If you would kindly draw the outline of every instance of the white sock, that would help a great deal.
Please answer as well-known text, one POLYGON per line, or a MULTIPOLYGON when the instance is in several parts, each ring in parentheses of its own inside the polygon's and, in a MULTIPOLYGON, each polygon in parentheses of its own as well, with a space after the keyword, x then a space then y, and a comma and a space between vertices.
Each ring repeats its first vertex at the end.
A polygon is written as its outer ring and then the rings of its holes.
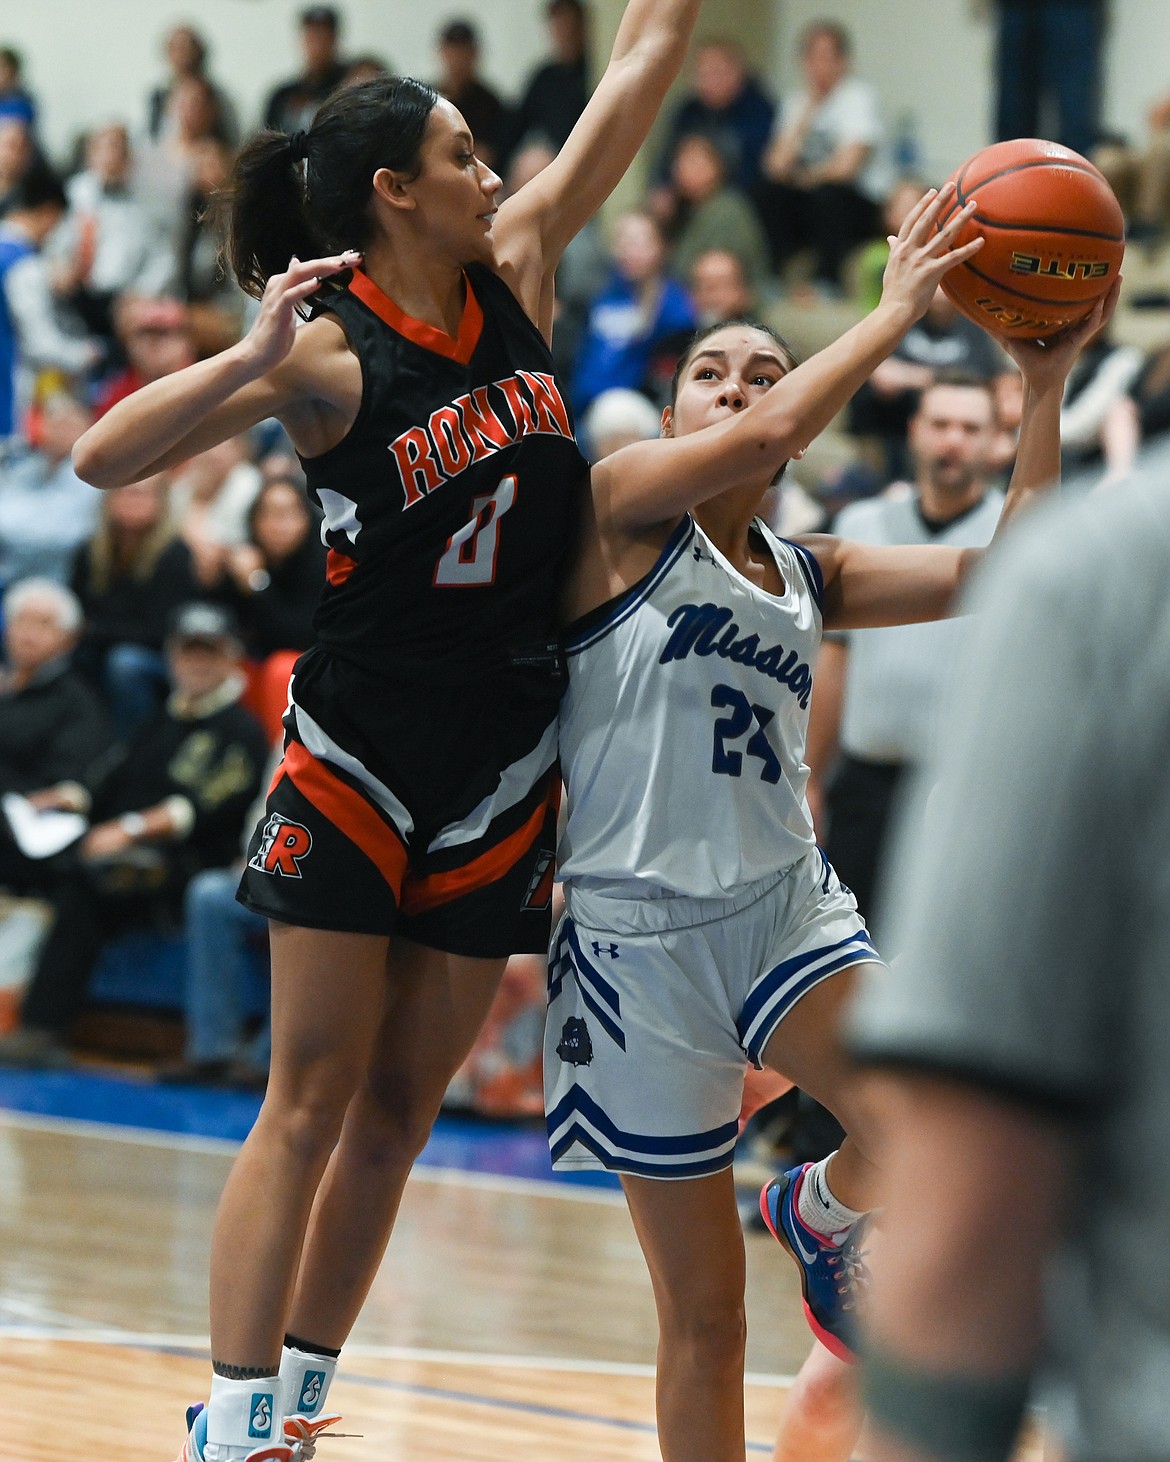
POLYGON ((338 1359, 286 1346, 282 1350, 280 1369, 280 1382, 284 1416, 298 1415, 311 1418, 321 1413, 338 1364, 338 1359))
POLYGON ((267 1443, 283 1440, 283 1420, 280 1405, 280 1382, 277 1376, 240 1380, 214 1374, 208 1406, 207 1441, 204 1453, 206 1462, 241 1462, 250 1452, 267 1443))
POLYGON ((798 1215, 804 1224, 816 1234, 824 1237, 835 1243, 840 1243, 850 1228, 863 1216, 863 1212, 854 1210, 841 1203, 832 1193, 827 1180, 827 1167, 832 1155, 806 1170, 797 1202, 798 1215))

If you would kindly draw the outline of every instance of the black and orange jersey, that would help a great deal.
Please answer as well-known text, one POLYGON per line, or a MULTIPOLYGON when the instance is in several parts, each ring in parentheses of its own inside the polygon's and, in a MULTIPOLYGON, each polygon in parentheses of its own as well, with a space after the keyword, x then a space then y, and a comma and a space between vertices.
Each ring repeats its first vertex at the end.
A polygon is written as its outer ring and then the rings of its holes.
POLYGON ((484 265, 466 269, 466 299, 458 335, 453 338, 406 315, 361 271, 323 306, 337 317, 362 367, 363 388, 358 416, 342 442, 304 463, 310 491, 322 509, 328 554, 327 582, 314 624, 320 648, 374 673, 455 686, 481 682, 537 662, 557 641, 557 602, 588 468, 575 443, 571 412, 555 380, 549 348, 506 284, 484 265))

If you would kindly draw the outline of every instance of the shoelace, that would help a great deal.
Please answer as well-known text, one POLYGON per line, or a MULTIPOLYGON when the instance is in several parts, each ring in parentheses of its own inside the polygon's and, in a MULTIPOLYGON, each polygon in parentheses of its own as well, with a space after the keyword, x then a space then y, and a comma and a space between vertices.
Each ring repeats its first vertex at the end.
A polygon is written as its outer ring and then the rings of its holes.
POLYGON ((826 1263, 835 1270, 834 1278, 838 1281, 836 1287, 838 1295, 843 1297, 842 1310, 850 1310, 856 1308, 863 1291, 867 1288, 870 1280, 870 1273, 866 1258, 868 1250, 860 1247, 861 1234, 855 1238, 851 1235, 845 1242, 838 1253, 826 1257, 826 1263))

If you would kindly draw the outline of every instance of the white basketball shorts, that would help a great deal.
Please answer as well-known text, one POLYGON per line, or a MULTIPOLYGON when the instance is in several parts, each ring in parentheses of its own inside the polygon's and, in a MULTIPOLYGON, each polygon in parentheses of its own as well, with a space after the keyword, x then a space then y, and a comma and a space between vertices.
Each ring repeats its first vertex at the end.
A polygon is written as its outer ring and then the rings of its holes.
POLYGON ((673 897, 626 900, 566 886, 566 912, 552 937, 544 1059, 547 1129, 554 1167, 563 1170, 589 1168, 662 1178, 696 1177, 730 1166, 736 1144, 744 1074, 749 1061, 759 1067, 770 1036, 792 1008, 814 985, 849 966, 879 960, 852 895, 840 882, 818 848, 783 873, 724 900, 673 897))

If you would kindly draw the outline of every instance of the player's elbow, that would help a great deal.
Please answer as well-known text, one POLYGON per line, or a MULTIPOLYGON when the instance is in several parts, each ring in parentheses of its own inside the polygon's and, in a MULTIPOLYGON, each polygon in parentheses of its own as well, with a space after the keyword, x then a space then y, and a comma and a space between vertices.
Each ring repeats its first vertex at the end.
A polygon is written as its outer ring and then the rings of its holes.
POLYGON ((132 479, 116 470, 117 464, 112 460, 108 451, 103 451, 100 436, 95 439, 93 427, 78 439, 72 450, 72 466, 78 477, 95 488, 108 489, 124 485, 132 479))

